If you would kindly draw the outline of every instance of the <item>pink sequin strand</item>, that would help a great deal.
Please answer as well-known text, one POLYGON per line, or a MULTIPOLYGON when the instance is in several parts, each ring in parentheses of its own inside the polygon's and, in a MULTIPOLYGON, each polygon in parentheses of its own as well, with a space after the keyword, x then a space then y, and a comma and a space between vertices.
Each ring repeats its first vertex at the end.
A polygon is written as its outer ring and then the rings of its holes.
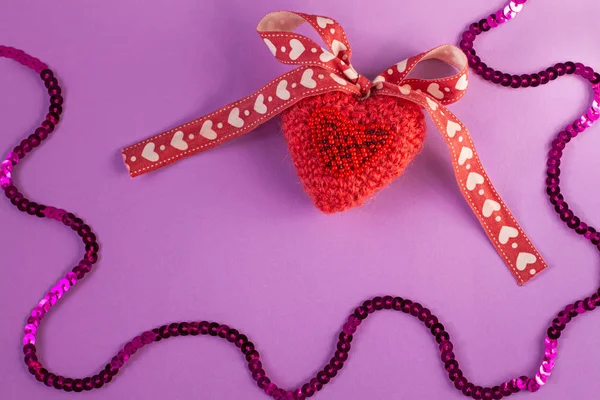
MULTIPOLYGON (((541 364, 532 376, 523 376, 506 381, 492 387, 476 386, 465 377, 457 362, 449 334, 436 316, 420 304, 400 297, 384 296, 367 300, 355 309, 344 324, 331 360, 310 380, 295 390, 283 390, 268 378, 254 344, 242 333, 228 326, 215 322, 201 321, 172 323, 142 333, 131 340, 95 375, 82 378, 70 378, 55 374, 44 368, 37 356, 36 337, 41 321, 56 303, 84 277, 98 260, 99 245, 91 228, 81 219, 61 209, 36 203, 27 199, 15 186, 12 179, 13 168, 50 135, 60 120, 63 100, 58 80, 44 63, 14 48, 0 46, 0 57, 11 58, 32 69, 42 78, 50 96, 49 112, 40 127, 13 149, 0 164, 0 186, 11 203, 21 211, 37 217, 58 220, 78 233, 86 248, 80 263, 58 281, 33 309, 26 322, 23 339, 24 361, 31 374, 45 385, 69 392, 80 392, 102 387, 111 382, 131 356, 146 346, 172 337, 192 335, 214 336, 224 339, 238 347, 246 360, 252 377, 260 389, 273 398, 301 400, 313 396, 337 375, 348 359, 353 337, 365 319, 376 311, 393 310, 418 318, 433 336, 439 348, 440 358, 454 387, 468 397, 478 400, 499 399, 521 391, 536 392, 547 382, 555 365, 558 340, 569 322, 576 317, 594 310, 600 303, 600 289, 589 297, 568 305, 556 315, 547 331, 541 364)), ((561 219, 570 227, 600 249, 600 233, 579 219, 568 206, 559 187, 560 161, 565 145, 600 118, 600 75, 582 64, 569 62, 556 65, 538 73, 519 75, 506 74, 488 67, 476 54, 472 44, 477 36, 514 18, 522 11, 525 0, 515 1, 471 26, 462 36, 461 47, 467 54, 473 70, 487 80, 507 87, 520 88, 540 86, 566 74, 577 74, 593 83, 594 99, 592 106, 580 118, 560 132, 553 141, 547 164, 547 193, 561 219)))

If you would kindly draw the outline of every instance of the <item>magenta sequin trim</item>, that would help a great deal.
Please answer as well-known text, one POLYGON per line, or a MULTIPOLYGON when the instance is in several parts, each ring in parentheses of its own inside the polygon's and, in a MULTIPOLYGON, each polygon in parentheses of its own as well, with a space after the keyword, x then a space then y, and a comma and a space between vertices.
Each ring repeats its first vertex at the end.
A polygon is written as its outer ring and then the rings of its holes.
MULTIPOLYGON (((338 374, 348 360, 353 338, 363 321, 371 314, 383 310, 400 312, 418 318, 433 337, 439 348, 439 356, 454 387, 468 397, 475 399, 500 399, 523 390, 534 392, 540 389, 550 378, 557 357, 558 340, 569 322, 579 315, 592 311, 600 305, 600 289, 591 296, 567 306, 553 320, 545 338, 542 362, 532 377, 521 376, 492 387, 476 386, 465 377, 456 359, 455 348, 445 327, 431 311, 420 304, 400 297, 386 296, 368 300, 354 310, 342 328, 331 360, 310 380, 294 390, 284 390, 271 381, 266 372, 253 342, 237 330, 216 322, 200 321, 173 323, 144 332, 124 345, 108 364, 95 375, 76 379, 54 374, 43 367, 37 356, 36 337, 41 320, 64 295, 91 271, 98 258, 99 245, 90 227, 81 219, 61 209, 36 203, 25 198, 13 184, 13 169, 25 156, 48 138, 60 121, 63 99, 58 81, 44 63, 14 48, 0 46, 0 56, 13 59, 33 69, 42 78, 50 96, 49 112, 38 129, 14 148, 0 164, 0 186, 11 203, 21 211, 42 218, 54 219, 69 227, 80 236, 86 249, 81 262, 55 284, 33 309, 27 320, 22 341, 25 364, 38 381, 60 390, 80 392, 102 387, 112 379, 133 355, 144 347, 161 340, 179 336, 212 336, 227 340, 238 348, 246 359, 251 376, 261 390, 275 399, 305 399, 316 394, 338 374)), ((472 45, 477 36, 501 25, 514 18, 522 11, 525 0, 514 0, 496 12, 469 27, 462 35, 461 47, 465 52, 474 71, 486 80, 512 88, 534 87, 545 84, 566 74, 577 74, 593 83, 594 97, 592 105, 580 118, 560 132, 553 141, 547 164, 547 192, 556 211, 568 226, 600 249, 600 233, 577 217, 565 201, 560 189, 560 160, 567 143, 584 131, 600 118, 600 75, 582 64, 570 62, 560 63, 536 74, 512 75, 489 68, 477 55, 472 45)))

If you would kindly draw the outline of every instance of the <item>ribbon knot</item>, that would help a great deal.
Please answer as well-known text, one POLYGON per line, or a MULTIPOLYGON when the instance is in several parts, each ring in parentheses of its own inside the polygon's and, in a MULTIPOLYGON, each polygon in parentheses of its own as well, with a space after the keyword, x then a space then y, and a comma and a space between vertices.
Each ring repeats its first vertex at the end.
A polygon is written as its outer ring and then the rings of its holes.
POLYGON ((123 149, 122 155, 132 178, 162 167, 186 157, 209 149, 248 132, 303 99, 332 91, 340 91, 366 99, 370 96, 388 96, 401 98, 419 105, 427 111, 448 146, 456 179, 461 192, 492 243, 518 283, 522 285, 548 267, 493 186, 483 167, 467 128, 445 105, 458 101, 466 92, 468 84, 468 64, 466 55, 454 45, 443 45, 394 64, 371 81, 357 72, 351 64, 352 51, 345 32, 338 22, 328 17, 283 11, 269 14, 258 24, 257 31, 273 55, 282 63, 300 66, 269 83, 253 94, 200 118, 159 134, 123 149), (429 79, 410 78, 409 74, 419 63, 432 59, 440 60, 456 68, 457 73, 451 76, 429 79), (327 48, 322 47, 309 38, 293 31, 304 23, 310 24, 322 39, 327 48))

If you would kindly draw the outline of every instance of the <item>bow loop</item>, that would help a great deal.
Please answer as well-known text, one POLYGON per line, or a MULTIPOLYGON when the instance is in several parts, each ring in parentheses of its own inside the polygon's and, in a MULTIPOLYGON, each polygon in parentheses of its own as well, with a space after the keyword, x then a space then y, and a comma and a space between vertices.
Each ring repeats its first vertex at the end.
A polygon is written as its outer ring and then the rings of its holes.
POLYGON ((407 95, 411 92, 424 93, 433 100, 442 104, 452 104, 459 100, 466 92, 468 85, 468 62, 464 53, 457 47, 450 45, 443 45, 432 50, 399 62, 395 64, 379 75, 375 78, 376 90, 380 90, 390 85, 398 87, 402 94, 407 95), (437 60, 445 63, 457 69, 456 73, 448 77, 442 78, 410 78, 409 76, 418 65, 427 60, 437 60))
POLYGON ((338 22, 328 17, 286 11, 272 12, 264 17, 257 26, 257 31, 276 58, 283 63, 296 64, 309 64, 332 67, 336 69, 341 63, 350 65, 351 49, 344 30, 338 22), (324 49, 309 38, 293 32, 304 23, 308 23, 318 34, 329 49, 324 49))

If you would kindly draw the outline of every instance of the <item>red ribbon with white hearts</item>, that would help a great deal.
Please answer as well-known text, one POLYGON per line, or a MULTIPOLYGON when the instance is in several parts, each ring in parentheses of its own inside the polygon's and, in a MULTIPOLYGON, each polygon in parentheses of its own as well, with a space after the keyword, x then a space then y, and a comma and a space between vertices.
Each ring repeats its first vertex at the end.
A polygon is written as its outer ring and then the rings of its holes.
POLYGON ((122 155, 132 178, 168 165, 186 157, 209 149, 243 134, 272 118, 302 99, 333 91, 341 91, 358 96, 393 96, 416 103, 427 111, 446 142, 451 154, 454 171, 460 190, 494 246, 520 286, 548 267, 494 188, 483 167, 466 126, 444 106, 459 100, 466 92, 468 84, 468 60, 461 50, 451 45, 444 45, 395 64, 371 81, 358 73, 351 65, 351 48, 344 31, 339 23, 327 17, 292 12, 275 12, 268 15, 259 23, 257 30, 272 53, 282 63, 301 66, 275 79, 253 94, 205 116, 149 138, 123 149, 122 155), (450 77, 430 79, 407 78, 411 71, 421 62, 430 59, 440 60, 456 68, 459 72, 450 77), (292 32, 306 21, 320 34, 328 49, 323 48, 307 37, 292 32))

